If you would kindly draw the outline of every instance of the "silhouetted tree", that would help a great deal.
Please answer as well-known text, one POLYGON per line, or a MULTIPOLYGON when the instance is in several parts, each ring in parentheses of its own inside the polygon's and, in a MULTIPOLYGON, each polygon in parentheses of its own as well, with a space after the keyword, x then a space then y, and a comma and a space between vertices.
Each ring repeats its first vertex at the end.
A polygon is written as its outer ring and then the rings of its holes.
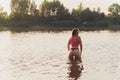
POLYGON ((66 16, 66 15, 70 15, 69 12, 69 10, 64 7, 62 3, 59 2, 61 1, 56 0, 50 1, 50 2, 46 0, 44 0, 40 6, 39 8, 40 14, 40 16, 45 17, 50 19, 51 17, 54 18, 62 18, 66 16))
POLYGON ((10 4, 11 8, 11 12, 10 16, 13 18, 17 18, 26 17, 24 16, 28 15, 29 11, 30 0, 11 0, 11 6, 10 4))
POLYGON ((85 22, 89 22, 94 20, 93 19, 92 13, 89 8, 84 9, 82 12, 81 12, 79 16, 80 16, 79 22, 80 21, 81 23, 85 22))
POLYGON ((114 25, 118 24, 116 25, 120 24, 120 5, 116 3, 113 3, 113 4, 109 6, 108 10, 110 13, 107 17, 107 18, 110 22, 112 24, 116 24, 114 25))
POLYGON ((100 7, 98 7, 97 12, 100 13, 101 11, 100 7))
POLYGON ((119 15, 120 11, 120 5, 116 3, 113 3, 113 4, 109 6, 108 11, 111 12, 112 15, 115 16, 119 15))
POLYGON ((30 8, 29 12, 30 10, 29 14, 32 16, 38 16, 37 4, 36 6, 35 1, 36 0, 32 0, 32 2, 30 4, 30 8))
POLYGON ((3 12, 3 8, 0 4, 0 22, 5 22, 7 18, 8 17, 7 12, 3 12))
POLYGON ((81 2, 77 9, 73 9, 71 15, 74 20, 79 21, 80 19, 80 15, 81 13, 84 9, 83 4, 81 2))

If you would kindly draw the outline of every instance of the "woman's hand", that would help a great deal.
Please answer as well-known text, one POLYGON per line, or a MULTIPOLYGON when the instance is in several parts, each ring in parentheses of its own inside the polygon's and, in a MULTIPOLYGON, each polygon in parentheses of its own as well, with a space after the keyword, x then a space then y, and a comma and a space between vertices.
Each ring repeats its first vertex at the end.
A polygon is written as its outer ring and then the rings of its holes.
POLYGON ((80 58, 82 55, 82 51, 80 51, 80 58))
POLYGON ((68 53, 70 50, 70 48, 68 48, 68 53))

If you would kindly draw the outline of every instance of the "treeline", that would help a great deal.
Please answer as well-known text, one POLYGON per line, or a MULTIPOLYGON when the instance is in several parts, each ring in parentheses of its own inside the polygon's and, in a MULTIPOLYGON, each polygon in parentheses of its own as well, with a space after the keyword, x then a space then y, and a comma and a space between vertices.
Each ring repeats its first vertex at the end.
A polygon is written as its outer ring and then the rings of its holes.
POLYGON ((91 27, 108 27, 110 25, 120 25, 120 5, 116 3, 114 3, 111 5, 110 5, 108 9, 109 13, 110 14, 105 15, 105 13, 102 13, 100 9, 100 8, 95 9, 91 10, 88 8, 84 8, 83 4, 81 3, 77 6, 79 7, 75 9, 75 8, 70 12, 59 0, 55 0, 49 1, 45 0, 37 7, 35 0, 11 0, 10 4, 11 10, 10 16, 9 14, 8 16, 6 12, 3 12, 3 8, 4 7, 0 6, 0 26, 25 26, 40 25, 57 26, 61 26, 68 27, 66 26, 74 27, 78 26, 91 27))

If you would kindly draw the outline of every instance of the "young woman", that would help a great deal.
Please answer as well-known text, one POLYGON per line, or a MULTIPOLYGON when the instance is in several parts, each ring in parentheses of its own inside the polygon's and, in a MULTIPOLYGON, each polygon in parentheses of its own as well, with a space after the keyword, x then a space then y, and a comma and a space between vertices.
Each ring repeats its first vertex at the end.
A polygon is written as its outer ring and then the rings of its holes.
POLYGON ((82 42, 81 37, 77 34, 79 34, 79 29, 76 28, 72 30, 72 35, 68 42, 68 46, 67 46, 69 53, 69 57, 68 57, 71 61, 76 60, 80 60, 78 61, 82 62, 81 58, 82 52, 82 42))

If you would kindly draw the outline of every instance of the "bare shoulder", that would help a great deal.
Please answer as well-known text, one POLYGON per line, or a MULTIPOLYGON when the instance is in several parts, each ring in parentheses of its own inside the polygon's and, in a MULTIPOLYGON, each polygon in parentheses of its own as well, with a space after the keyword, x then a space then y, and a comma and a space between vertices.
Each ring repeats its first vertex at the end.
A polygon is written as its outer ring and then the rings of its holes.
POLYGON ((81 42, 81 37, 79 36, 77 37, 80 42, 81 42))
POLYGON ((71 41, 72 37, 71 38, 70 36, 69 41, 71 41))
POLYGON ((78 38, 81 38, 79 35, 78 38))
POLYGON ((76 37, 80 40, 81 40, 81 37, 80 36, 76 37))

